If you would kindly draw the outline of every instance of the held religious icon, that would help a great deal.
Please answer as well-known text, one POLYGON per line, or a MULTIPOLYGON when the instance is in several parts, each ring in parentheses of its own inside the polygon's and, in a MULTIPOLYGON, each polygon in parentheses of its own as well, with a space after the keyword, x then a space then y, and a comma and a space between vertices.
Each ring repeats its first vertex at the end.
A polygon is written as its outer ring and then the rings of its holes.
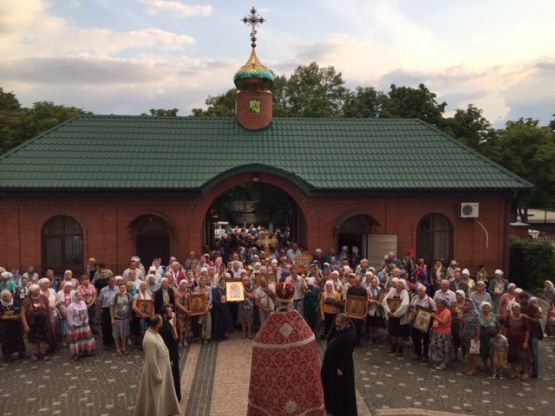
POLYGON ((244 288, 243 284, 241 280, 236 280, 232 281, 230 280, 226 282, 226 298, 227 302, 243 302, 245 299, 244 288))
POLYGON ((400 307, 400 306, 402 302, 401 298, 388 298, 387 301, 387 303, 392 314, 393 313, 400 307))
POLYGON ((414 329, 419 331, 423 333, 427 333, 430 331, 432 323, 433 314, 431 310, 423 307, 417 306, 415 310, 415 316, 414 321, 412 325, 414 329))
POLYGON ((345 307, 345 311, 348 316, 353 319, 363 319, 366 317, 368 306, 368 301, 367 297, 362 296, 348 295, 346 301, 345 307))
POLYGON ((138 309, 149 318, 153 316, 154 314, 155 305, 154 304, 154 300, 145 300, 137 299, 137 300, 136 304, 138 309))
POLYGON ((190 316, 195 316, 204 315, 208 312, 207 305, 207 295, 203 293, 195 293, 189 295, 189 304, 190 316))
POLYGON ((272 268, 271 270, 270 268, 266 274, 266 276, 268 285, 272 285, 275 287, 277 284, 277 272, 272 268))
POLYGON ((300 253, 295 259, 295 271, 300 274, 306 274, 313 259, 313 256, 308 253, 300 253))

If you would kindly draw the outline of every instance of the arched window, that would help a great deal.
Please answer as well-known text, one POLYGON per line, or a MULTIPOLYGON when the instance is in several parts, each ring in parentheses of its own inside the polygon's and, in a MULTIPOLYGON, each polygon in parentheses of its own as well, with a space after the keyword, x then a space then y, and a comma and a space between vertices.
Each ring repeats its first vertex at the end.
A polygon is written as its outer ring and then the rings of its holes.
POLYGON ((83 272, 83 248, 82 229, 78 222, 72 218, 67 216, 58 216, 52 218, 44 224, 43 233, 43 250, 44 256, 43 261, 44 269, 52 269, 57 273, 62 273, 65 269, 70 269, 78 273, 83 272))
POLYGON ((428 214, 421 219, 418 225, 417 232, 417 257, 425 259, 429 264, 435 259, 441 259, 445 261, 452 259, 452 227, 448 219, 444 215, 438 214, 428 214))

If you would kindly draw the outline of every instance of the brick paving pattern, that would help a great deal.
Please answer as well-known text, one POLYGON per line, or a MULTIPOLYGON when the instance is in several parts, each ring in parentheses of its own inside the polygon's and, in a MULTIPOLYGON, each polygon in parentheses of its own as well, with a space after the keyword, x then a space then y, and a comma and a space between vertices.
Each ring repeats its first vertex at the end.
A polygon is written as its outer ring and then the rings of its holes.
MULTIPOLYGON (((447 370, 439 371, 421 362, 414 361, 408 347, 403 358, 388 354, 386 345, 367 345, 355 351, 356 381, 360 415, 388 416, 393 415, 417 416, 422 415, 436 416, 471 415, 484 416, 505 415, 509 416, 534 415, 541 416, 555 414, 554 343, 552 339, 541 342, 541 356, 540 379, 524 382, 517 380, 492 380, 484 374, 468 377, 461 375, 462 363, 455 363, 447 370)), ((143 363, 142 352, 133 352, 122 358, 100 350, 95 357, 73 362, 66 350, 53 355, 51 361, 32 363, 28 360, 19 360, 15 363, 0 365, 0 416, 35 415, 132 416, 134 408, 136 391, 143 363)), ((238 332, 228 341, 206 345, 194 344, 184 351, 182 360, 183 414, 188 416, 211 415, 245 416, 250 368, 251 341, 242 339, 238 332)))

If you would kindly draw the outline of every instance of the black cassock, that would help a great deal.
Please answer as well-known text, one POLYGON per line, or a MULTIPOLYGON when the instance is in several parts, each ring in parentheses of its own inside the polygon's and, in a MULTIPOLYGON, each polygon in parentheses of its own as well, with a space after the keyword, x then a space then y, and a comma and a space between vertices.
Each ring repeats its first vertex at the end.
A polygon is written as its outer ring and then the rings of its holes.
POLYGON ((171 324, 166 320, 164 320, 159 332, 165 344, 168 349, 171 363, 173 380, 176 393, 178 400, 181 401, 180 373, 179 364, 179 355, 178 342, 174 338, 171 324))
POLYGON ((354 374, 353 351, 357 343, 356 330, 349 325, 346 329, 333 333, 335 328, 332 328, 332 333, 324 355, 322 366, 321 373, 326 411, 333 416, 357 416, 357 410, 354 374), (344 374, 341 376, 337 374, 338 368, 344 374))

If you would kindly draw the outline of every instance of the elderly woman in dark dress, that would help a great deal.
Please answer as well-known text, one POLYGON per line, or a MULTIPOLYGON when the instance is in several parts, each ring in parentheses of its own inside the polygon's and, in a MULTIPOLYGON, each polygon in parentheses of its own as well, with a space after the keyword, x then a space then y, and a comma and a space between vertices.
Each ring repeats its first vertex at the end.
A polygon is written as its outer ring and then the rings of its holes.
POLYGON ((481 305, 482 313, 480 317, 480 357, 482 360, 481 371, 490 368, 491 360, 491 351, 490 351, 492 335, 498 324, 497 317, 492 311, 492 305, 488 302, 483 302, 481 305))
POLYGON ((451 304, 452 327, 453 349, 452 353, 456 362, 458 354, 458 350, 461 349, 461 352, 463 359, 465 355, 465 351, 462 345, 461 335, 460 333, 462 325, 463 319, 463 312, 466 298, 464 290, 456 290, 456 301, 452 306, 451 304))
POLYGON ((480 316, 473 303, 470 299, 465 299, 465 304, 464 302, 462 320, 459 334, 460 336, 461 345, 463 356, 468 355, 468 364, 464 371, 463 369, 463 374, 468 375, 474 375, 476 366, 478 359, 478 352, 480 351, 471 350, 471 344, 473 340, 477 346, 480 339, 480 316))
POLYGON ((2 351, 5 361, 14 362, 14 354, 18 353, 20 358, 26 357, 26 351, 23 339, 23 329, 21 324, 20 307, 20 302, 15 301, 10 291, 5 290, 0 293, 0 342, 2 345, 2 351))
POLYGON ((40 293, 40 289, 38 285, 32 285, 30 288, 30 294, 23 302, 21 310, 21 315, 24 333, 28 335, 29 342, 32 344, 32 361, 36 361, 41 358, 45 361, 48 361, 47 352, 49 345, 50 306, 47 298, 40 293))

